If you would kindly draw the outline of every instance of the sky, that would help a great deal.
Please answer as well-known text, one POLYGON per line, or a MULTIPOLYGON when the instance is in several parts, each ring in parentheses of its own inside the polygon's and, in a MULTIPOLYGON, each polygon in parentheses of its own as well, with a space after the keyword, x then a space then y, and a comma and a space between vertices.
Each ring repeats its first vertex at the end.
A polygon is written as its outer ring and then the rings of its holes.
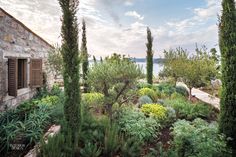
MULTIPOLYGON (((94 55, 98 57, 102 57, 117 53, 128 55, 132 57, 146 57, 146 28, 150 27, 154 38, 153 47, 155 57, 163 57, 163 51, 172 48, 182 47, 192 53, 196 47, 196 43, 200 48, 203 44, 209 49, 214 47, 218 49, 218 16, 221 12, 221 4, 220 0, 80 0, 78 15, 78 21, 80 24, 84 17, 87 25, 87 45, 90 56, 94 55)), ((61 23, 61 10, 57 0, 0 0, 0 7, 22 22, 28 27, 47 41, 53 45, 61 43, 60 31, 61 23)))

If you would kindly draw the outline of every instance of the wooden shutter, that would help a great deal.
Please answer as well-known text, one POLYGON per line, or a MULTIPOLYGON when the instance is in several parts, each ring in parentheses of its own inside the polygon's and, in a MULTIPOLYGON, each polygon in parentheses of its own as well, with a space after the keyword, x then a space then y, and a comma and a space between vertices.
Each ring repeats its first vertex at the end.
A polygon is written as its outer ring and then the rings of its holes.
POLYGON ((17 82, 18 84, 17 77, 17 72, 18 60, 15 58, 9 58, 8 61, 8 94, 9 96, 13 96, 16 97, 17 95, 17 85, 18 87, 17 82))
POLYGON ((31 59, 30 66, 30 86, 34 88, 39 87, 41 87, 43 84, 43 80, 42 65, 42 59, 31 59))

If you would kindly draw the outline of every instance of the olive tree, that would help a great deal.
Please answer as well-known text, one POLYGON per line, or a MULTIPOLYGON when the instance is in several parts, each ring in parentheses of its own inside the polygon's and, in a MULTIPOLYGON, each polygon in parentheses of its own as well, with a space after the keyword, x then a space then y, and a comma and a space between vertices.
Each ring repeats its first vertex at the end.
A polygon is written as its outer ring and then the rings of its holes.
POLYGON ((55 49, 50 50, 48 54, 48 60, 47 58, 48 64, 49 66, 51 71, 52 71, 55 76, 59 76, 62 75, 63 71, 63 63, 62 65, 63 60, 61 52, 61 48, 57 45, 53 48, 55 49))
POLYGON ((106 58, 102 63, 98 63, 91 68, 88 74, 88 81, 90 85, 94 88, 94 90, 98 91, 104 94, 105 98, 104 106, 106 110, 111 121, 112 121, 112 105, 118 102, 120 105, 125 102, 124 97, 127 93, 128 90, 134 86, 137 80, 141 75, 141 70, 138 65, 137 65, 129 60, 130 59, 119 57, 114 57, 114 56, 110 58, 106 58))
POLYGON ((212 59, 211 55, 206 52, 202 52, 201 50, 197 49, 197 53, 192 55, 189 55, 186 50, 180 48, 175 50, 165 51, 165 59, 164 68, 162 73, 166 76, 173 77, 176 82, 178 78, 179 79, 185 83, 186 84, 187 84, 190 90, 189 97, 190 95, 189 99, 191 99, 191 92, 193 87, 199 87, 204 86, 209 82, 211 78, 215 77, 217 75, 216 64, 215 60, 213 59, 212 59))
POLYGON ((191 99, 192 93, 192 88, 195 87, 200 87, 204 86, 209 82, 211 78, 215 77, 217 74, 216 65, 214 60, 205 55, 194 55, 183 62, 182 77, 181 75, 183 82, 187 84, 190 90, 189 93, 189 99, 191 99))

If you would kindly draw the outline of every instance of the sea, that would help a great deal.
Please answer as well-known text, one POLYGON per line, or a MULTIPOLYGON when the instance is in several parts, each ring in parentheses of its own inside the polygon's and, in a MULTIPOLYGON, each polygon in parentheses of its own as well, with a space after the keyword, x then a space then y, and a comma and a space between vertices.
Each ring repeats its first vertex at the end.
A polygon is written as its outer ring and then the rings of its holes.
MULTIPOLYGON (((156 63, 154 63, 153 66, 153 74, 154 76, 158 76, 158 74, 161 73, 159 72, 163 70, 163 65, 156 63)), ((140 66, 143 72, 146 73, 146 62, 137 62, 136 60, 136 64, 140 66)), ((93 65, 94 62, 93 61, 89 61, 90 65, 93 65)))
MULTIPOLYGON (((163 65, 156 63, 154 63, 153 66, 153 74, 154 76, 158 76, 158 74, 161 73, 159 72, 163 70, 163 65)), ((137 64, 141 67, 143 72, 146 73, 146 62, 136 62, 136 64, 137 64)))

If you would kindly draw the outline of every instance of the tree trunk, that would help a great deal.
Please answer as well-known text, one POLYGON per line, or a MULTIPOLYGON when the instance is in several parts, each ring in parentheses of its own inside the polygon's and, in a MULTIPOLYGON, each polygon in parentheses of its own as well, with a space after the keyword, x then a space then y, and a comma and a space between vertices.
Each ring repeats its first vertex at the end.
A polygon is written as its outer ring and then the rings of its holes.
POLYGON ((110 120, 110 124, 112 124, 112 104, 108 104, 106 105, 107 109, 107 112, 110 120))
POLYGON ((192 87, 190 87, 189 90, 189 101, 191 101, 192 95, 192 87))

